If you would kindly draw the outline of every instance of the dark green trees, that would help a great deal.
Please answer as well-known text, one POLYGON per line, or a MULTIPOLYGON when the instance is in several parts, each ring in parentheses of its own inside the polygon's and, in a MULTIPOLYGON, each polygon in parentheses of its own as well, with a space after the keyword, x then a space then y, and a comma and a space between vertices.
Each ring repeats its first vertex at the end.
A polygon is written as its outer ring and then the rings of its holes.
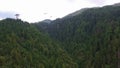
POLYGON ((53 21, 49 24, 47 24, 45 29, 41 28, 43 27, 37 26, 35 24, 36 27, 41 29, 43 31, 48 33, 51 38, 52 38, 59 41, 63 45, 59 46, 66 50, 70 57, 72 57, 78 65, 79 68, 117 68, 118 64, 118 59, 117 55, 119 47, 120 47, 120 42, 119 44, 120 38, 120 6, 104 6, 106 7, 96 8, 91 8, 86 10, 80 14, 77 15, 72 17, 59 19, 53 21))
POLYGON ((17 20, 11 19, 5 19, 0 21, 0 68, 118 68, 120 43, 119 44, 120 38, 120 7, 118 6, 104 6, 106 7, 97 8, 93 8, 87 9, 83 12, 75 16, 70 17, 68 18, 64 18, 55 20, 50 23, 40 23, 30 24, 26 22, 22 21, 18 19, 17 20))
POLYGON ((0 21, 0 68, 77 68, 77 65, 69 55, 63 49, 58 46, 60 45, 56 43, 51 40, 48 36, 43 34, 39 31, 33 26, 26 22, 24 22, 20 20, 9 19, 5 19, 0 21))

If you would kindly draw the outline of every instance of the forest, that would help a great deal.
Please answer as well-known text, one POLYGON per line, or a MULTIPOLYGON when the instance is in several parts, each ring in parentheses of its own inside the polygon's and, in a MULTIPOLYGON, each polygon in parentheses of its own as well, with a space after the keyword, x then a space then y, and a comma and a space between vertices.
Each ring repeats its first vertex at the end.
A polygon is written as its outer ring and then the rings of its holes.
POLYGON ((94 8, 88 8, 83 11, 80 13, 74 16, 65 17, 54 20, 48 23, 43 21, 39 22, 33 23, 26 22, 19 19, 13 19, 9 18, 2 20, 0 20, 0 68, 119 68, 120 62, 120 11, 120 6, 115 6, 111 5, 109 6, 100 7, 94 8))

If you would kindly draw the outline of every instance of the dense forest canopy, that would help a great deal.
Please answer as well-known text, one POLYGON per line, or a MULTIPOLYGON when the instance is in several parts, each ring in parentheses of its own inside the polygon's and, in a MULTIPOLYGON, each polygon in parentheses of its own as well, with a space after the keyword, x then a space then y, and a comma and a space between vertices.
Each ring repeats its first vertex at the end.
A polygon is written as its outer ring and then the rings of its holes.
POLYGON ((24 22, 20 20, 9 19, 5 19, 0 21, 0 68, 63 68, 61 67, 70 68, 77 67, 77 65, 73 60, 71 57, 69 57, 67 53, 63 49, 58 46, 60 45, 54 42, 48 37, 40 32, 33 26, 26 22, 24 22))
POLYGON ((92 8, 88 8, 81 12, 77 11, 77 15, 75 12, 71 15, 73 16, 69 15, 60 19, 52 20, 54 21, 48 20, 44 20, 46 21, 30 24, 19 19, 12 19, 8 18, 3 20, 0 20, 0 68, 119 68, 120 58, 120 10, 120 6, 103 6, 105 7, 92 8))
MULTIPOLYGON (((50 24, 41 22, 34 24, 39 30, 43 32, 48 34, 52 39, 57 40, 62 43, 61 47, 66 50, 70 57, 71 57, 75 60, 78 65, 79 68, 117 68, 118 60, 119 60, 117 54, 118 54, 118 50, 120 46, 120 42, 119 44, 120 38, 120 6, 110 5, 112 6, 107 6, 94 8, 90 8, 86 9, 81 13, 77 15, 71 15, 73 16, 67 15, 70 17, 66 17, 59 19, 57 19, 51 22, 50 24)), ((73 14, 75 14, 74 12, 73 14)))

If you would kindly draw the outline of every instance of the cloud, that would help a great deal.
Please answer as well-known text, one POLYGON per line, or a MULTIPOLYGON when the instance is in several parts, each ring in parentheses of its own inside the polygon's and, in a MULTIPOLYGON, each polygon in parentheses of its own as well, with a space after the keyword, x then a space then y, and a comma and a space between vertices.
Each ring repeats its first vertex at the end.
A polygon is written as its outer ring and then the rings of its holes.
POLYGON ((8 18, 15 18, 15 14, 17 13, 14 12, 4 11, 0 11, 0 17, 1 19, 8 18))
POLYGON ((104 5, 106 1, 107 0, 86 0, 94 4, 99 5, 104 5))
POLYGON ((16 12, 20 14, 20 17, 19 18, 26 21, 33 22, 34 22, 50 18, 51 19, 53 20, 57 18, 60 18, 66 15, 82 8, 95 7, 107 5, 115 3, 119 1, 120 3, 120 0, 11 0, 13 1, 9 0, 0 0, 0 18, 5 18, 9 17, 11 18, 15 18, 15 16, 13 16, 17 13, 16 12), (50 17, 51 16, 53 17, 50 17))
POLYGON ((69 2, 75 2, 77 0, 66 0, 69 2))

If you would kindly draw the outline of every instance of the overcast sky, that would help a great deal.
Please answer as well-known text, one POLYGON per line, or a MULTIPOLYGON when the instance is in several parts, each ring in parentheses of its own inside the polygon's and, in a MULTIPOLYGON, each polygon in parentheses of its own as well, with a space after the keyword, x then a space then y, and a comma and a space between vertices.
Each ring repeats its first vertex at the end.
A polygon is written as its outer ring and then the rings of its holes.
POLYGON ((18 13, 19 15, 20 13, 20 17, 19 18, 25 21, 31 22, 35 22, 40 21, 46 19, 53 19, 51 20, 58 18, 60 18, 66 15, 82 8, 91 7, 96 7, 101 6, 108 5, 120 2, 120 0, 0 0, 0 19, 8 17, 13 18, 14 18, 14 15, 18 13))

